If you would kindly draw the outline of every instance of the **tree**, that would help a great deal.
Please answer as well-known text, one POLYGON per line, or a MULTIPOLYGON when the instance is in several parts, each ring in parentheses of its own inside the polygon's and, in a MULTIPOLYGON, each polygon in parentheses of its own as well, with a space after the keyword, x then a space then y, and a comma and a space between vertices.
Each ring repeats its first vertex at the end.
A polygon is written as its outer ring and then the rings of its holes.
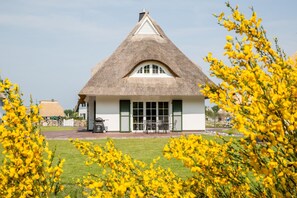
POLYGON ((209 107, 205 107, 205 114, 207 118, 210 118, 208 117, 213 118, 213 112, 210 108, 209 110, 209 107))
POLYGON ((73 117, 74 111, 70 109, 66 109, 65 111, 64 109, 64 112, 66 116, 66 117, 71 118, 73 117))
POLYGON ((219 105, 214 105, 216 106, 211 107, 213 113, 212 117, 213 115, 214 127, 216 127, 216 121, 218 117, 218 113, 220 109, 218 106, 219 105))

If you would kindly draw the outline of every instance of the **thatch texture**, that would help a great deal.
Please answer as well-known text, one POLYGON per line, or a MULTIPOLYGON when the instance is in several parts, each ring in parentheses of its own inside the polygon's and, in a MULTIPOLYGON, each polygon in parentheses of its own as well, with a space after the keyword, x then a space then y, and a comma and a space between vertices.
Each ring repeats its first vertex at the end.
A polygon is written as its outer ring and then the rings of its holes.
POLYGON ((64 109, 63 108, 59 103, 58 101, 50 100, 42 100, 39 105, 40 111, 40 116, 45 117, 55 117, 53 116, 60 117, 65 117, 64 109))
POLYGON ((148 16, 147 12, 140 22, 137 23, 135 27, 127 37, 110 57, 99 64, 95 73, 80 92, 80 96, 92 95, 111 96, 143 96, 147 95, 154 96, 197 96, 201 95, 198 84, 213 83, 201 70, 201 69, 185 56, 170 40, 164 33, 158 24, 148 16), (128 77, 134 68, 144 61, 156 61, 160 62, 168 68, 173 74, 174 78, 142 78, 128 77), (159 35, 150 34, 146 35, 135 34, 135 33, 146 17, 149 17, 157 31, 161 34, 159 35))

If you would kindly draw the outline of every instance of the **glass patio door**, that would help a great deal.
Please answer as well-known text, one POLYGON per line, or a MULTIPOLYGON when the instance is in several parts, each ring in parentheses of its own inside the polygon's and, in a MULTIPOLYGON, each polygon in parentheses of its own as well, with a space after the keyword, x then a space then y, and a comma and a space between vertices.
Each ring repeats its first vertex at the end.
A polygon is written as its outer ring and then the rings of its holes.
POLYGON ((133 131, 154 131, 165 130, 169 130, 169 102, 133 102, 132 113, 133 111, 133 121, 132 125, 133 127, 133 131))
POLYGON ((144 106, 143 102, 133 102, 133 131, 143 131, 144 129, 144 106))
POLYGON ((147 131, 152 130, 157 130, 157 102, 146 102, 146 127, 147 127, 146 129, 147 131))
POLYGON ((162 130, 166 131, 169 130, 169 106, 168 102, 158 102, 158 130, 162 130))

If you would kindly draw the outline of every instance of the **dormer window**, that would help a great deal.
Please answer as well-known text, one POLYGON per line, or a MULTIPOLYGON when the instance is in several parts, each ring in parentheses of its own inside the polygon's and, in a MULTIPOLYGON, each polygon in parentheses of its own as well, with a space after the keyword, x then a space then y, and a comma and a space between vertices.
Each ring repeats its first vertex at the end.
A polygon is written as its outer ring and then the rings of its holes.
POLYGON ((136 67, 134 71, 132 73, 130 77, 172 77, 172 75, 167 68, 159 63, 153 62, 146 62, 136 67))

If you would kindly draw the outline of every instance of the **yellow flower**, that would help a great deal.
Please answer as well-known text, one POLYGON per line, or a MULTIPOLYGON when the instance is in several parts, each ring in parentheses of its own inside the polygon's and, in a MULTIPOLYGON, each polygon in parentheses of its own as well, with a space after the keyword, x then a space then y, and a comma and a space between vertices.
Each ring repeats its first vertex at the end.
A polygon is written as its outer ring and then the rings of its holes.
POLYGON ((232 41, 233 39, 233 37, 229 35, 227 35, 226 38, 227 41, 232 41))

